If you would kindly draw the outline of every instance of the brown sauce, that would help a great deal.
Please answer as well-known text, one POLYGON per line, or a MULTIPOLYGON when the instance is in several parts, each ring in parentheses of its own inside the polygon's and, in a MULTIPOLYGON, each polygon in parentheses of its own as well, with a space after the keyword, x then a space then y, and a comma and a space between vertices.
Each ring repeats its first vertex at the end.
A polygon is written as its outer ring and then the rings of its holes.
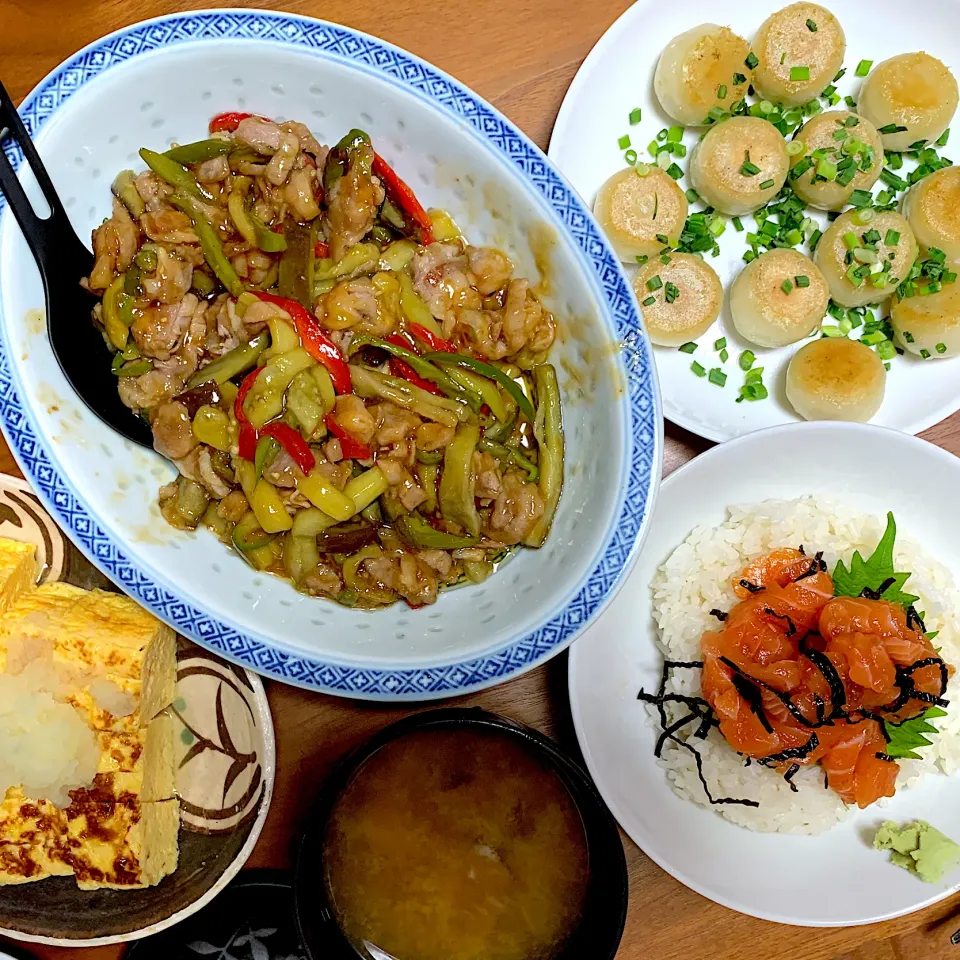
POLYGON ((506 734, 466 729, 416 732, 384 746, 363 764, 340 798, 332 814, 326 841, 326 885, 336 916, 351 942, 360 947, 367 941, 397 960, 545 960, 554 956, 578 922, 585 898, 589 871, 586 841, 580 814, 561 780, 522 744, 506 734))

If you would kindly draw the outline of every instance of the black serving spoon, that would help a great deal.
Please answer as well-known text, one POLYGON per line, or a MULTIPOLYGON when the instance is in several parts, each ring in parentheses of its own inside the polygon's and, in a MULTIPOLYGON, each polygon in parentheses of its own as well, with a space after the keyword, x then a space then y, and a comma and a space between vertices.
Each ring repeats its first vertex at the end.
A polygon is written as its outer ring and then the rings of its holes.
POLYGON ((152 449, 152 435, 149 426, 122 403, 117 390, 116 378, 111 374, 102 336, 90 319, 95 298, 80 285, 80 279, 90 274, 94 257, 73 230, 63 206, 15 107, 4 87, 0 83, 0 186, 36 260, 44 287, 48 337, 62 371, 80 398, 101 420, 131 441, 152 449), (35 176, 51 211, 46 220, 37 216, 1 146, 8 136, 19 146, 35 176))

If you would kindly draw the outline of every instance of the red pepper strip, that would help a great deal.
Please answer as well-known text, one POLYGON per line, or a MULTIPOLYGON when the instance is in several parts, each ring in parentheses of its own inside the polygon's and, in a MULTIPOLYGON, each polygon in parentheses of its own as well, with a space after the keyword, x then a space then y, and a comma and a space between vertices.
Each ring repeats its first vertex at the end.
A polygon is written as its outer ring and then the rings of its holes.
POLYGON ((224 112, 212 118, 209 124, 209 132, 213 133, 226 131, 231 132, 236 131, 241 121, 248 118, 253 117, 266 121, 266 118, 260 116, 255 114, 244 112, 224 112))
POLYGON ((402 211, 414 221, 420 229, 422 245, 428 245, 434 242, 432 223, 427 213, 417 199, 413 191, 379 155, 375 154, 372 166, 373 173, 382 181, 386 192, 402 211))
POLYGON ((418 376, 412 367, 404 361, 393 356, 389 361, 389 366, 392 374, 396 377, 404 379, 416 386, 434 395, 441 396, 445 396, 437 385, 418 376))
POLYGON ((256 446, 258 438, 256 430, 248 419, 243 408, 243 402, 264 366, 260 366, 249 373, 243 381, 239 389, 234 402, 234 415, 239 425, 238 452, 241 458, 253 461, 255 457, 256 446))
POLYGON ((262 431, 262 435, 270 436, 278 442, 292 458, 300 470, 307 476, 316 466, 316 458, 299 432, 284 422, 278 421, 267 425, 262 431))
POLYGON ((329 246, 324 242, 318 240, 315 245, 314 253, 316 257, 323 258, 329 257, 329 246))
POLYGON ((407 328, 412 335, 436 352, 456 353, 457 349, 448 341, 438 336, 427 328, 419 324, 413 323, 408 323, 407 328))
POLYGON ((331 433, 340 441, 343 457, 347 459, 369 459, 372 455, 372 449, 351 436, 339 423, 332 414, 328 414, 325 419, 326 425, 331 433))
POLYGON ((348 366, 341 352, 334 342, 322 331, 315 317, 296 301, 261 291, 250 291, 261 300, 277 305, 290 315, 303 347, 310 355, 329 371, 335 391, 339 394, 348 394, 353 390, 348 366))
MULTIPOLYGON (((405 361, 397 357, 390 357, 389 364, 392 375, 404 379, 434 395, 444 396, 442 390, 435 384, 420 377, 412 367, 405 361)), ((392 334, 385 339, 390 343, 408 350, 413 350, 413 344, 398 334, 392 334)))

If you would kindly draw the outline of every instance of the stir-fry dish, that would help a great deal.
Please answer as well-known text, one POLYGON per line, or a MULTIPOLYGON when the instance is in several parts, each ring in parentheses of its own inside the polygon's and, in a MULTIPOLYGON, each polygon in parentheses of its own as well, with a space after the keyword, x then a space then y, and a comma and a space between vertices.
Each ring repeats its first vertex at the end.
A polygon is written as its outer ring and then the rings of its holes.
POLYGON ((112 367, 124 403, 151 423, 156 450, 176 463, 180 476, 160 490, 160 510, 170 525, 190 530, 203 523, 256 568, 290 579, 299 590, 350 606, 378 607, 403 599, 414 608, 435 602, 441 587, 483 581, 516 546, 542 546, 557 508, 563 479, 563 438, 557 372, 544 360, 557 334, 555 322, 502 251, 468 245, 443 211, 426 211, 360 130, 351 130, 333 149, 320 145, 304 124, 230 112, 212 119, 209 138, 160 153, 142 149, 146 172, 123 171, 114 181, 113 215, 93 233, 95 260, 88 287, 101 296, 93 315, 114 355, 112 367))

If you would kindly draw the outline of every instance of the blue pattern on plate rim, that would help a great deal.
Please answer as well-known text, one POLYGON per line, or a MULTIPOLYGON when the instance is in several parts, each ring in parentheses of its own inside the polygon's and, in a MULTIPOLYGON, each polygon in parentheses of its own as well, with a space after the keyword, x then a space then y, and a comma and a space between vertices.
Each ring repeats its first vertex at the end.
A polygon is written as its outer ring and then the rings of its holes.
MULTIPOLYGON (((203 40, 250 39, 293 45, 323 55, 345 59, 423 97, 474 127, 508 162, 520 168, 548 202, 593 265, 625 345, 633 433, 626 496, 609 544, 577 595, 540 627, 498 652, 453 665, 422 669, 361 669, 288 655, 234 630, 156 584, 98 526, 83 503, 55 469, 24 411, 14 386, 4 344, 0 340, 0 415, 23 468, 74 541, 108 576, 187 636, 254 670, 300 686, 368 699, 424 699, 455 694, 491 684, 543 659, 582 630, 610 598, 628 566, 649 513, 659 460, 660 412, 653 365, 624 276, 574 192, 554 172, 539 150, 508 122, 453 79, 410 54, 342 26, 281 14, 232 11, 212 11, 165 17, 118 32, 80 52, 53 73, 19 108, 27 129, 33 137, 49 117, 87 81, 118 64, 156 48, 203 40)), ((9 143, 4 148, 16 168, 23 159, 19 151, 9 143)), ((0 214, 6 204, 0 194, 0 214)))

